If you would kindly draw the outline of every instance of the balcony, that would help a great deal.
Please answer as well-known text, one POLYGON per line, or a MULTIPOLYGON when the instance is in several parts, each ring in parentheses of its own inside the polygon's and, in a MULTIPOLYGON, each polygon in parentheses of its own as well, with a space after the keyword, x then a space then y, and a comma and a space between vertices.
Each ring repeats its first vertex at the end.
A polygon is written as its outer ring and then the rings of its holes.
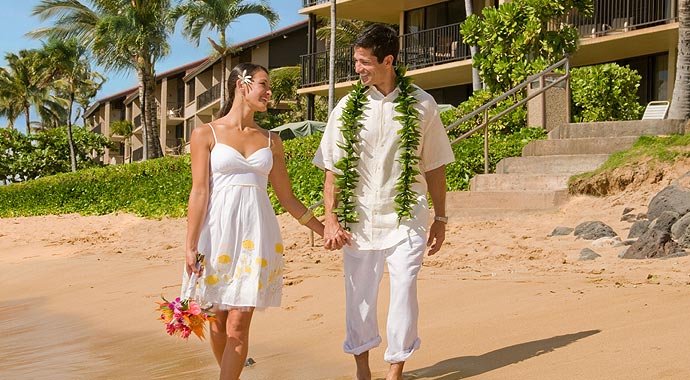
POLYGON ((319 4, 330 3, 330 0, 303 0, 303 8, 305 8, 319 4))
MULTIPOLYGON (((409 70, 417 69, 471 58, 469 47, 462 42, 460 34, 460 23, 440 27, 400 36, 400 52, 398 58, 400 64, 407 65, 409 70)), ((329 52, 325 51, 301 56, 302 78, 302 87, 316 86, 328 83, 329 61, 329 52)), ((354 70, 353 47, 336 48, 335 78, 336 82, 355 80, 358 76, 354 70)))
POLYGON ((581 37, 586 38, 622 33, 654 26, 666 24, 677 21, 678 0, 594 0, 594 14, 590 17, 580 15, 575 12, 570 14, 563 21, 577 28, 581 37))
POLYGON ((214 85, 209 89, 205 91, 198 96, 196 100, 197 110, 199 110, 212 103, 220 98, 220 94, 221 84, 219 83, 214 85))

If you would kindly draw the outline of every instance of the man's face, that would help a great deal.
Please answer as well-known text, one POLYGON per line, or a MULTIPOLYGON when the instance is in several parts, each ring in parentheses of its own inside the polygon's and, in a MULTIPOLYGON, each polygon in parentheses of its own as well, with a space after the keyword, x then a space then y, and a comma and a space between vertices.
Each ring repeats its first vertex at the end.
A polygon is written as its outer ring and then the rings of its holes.
POLYGON ((390 55, 384 58, 383 62, 379 62, 377 58, 373 53, 372 49, 359 47, 355 47, 353 56, 355 63, 355 71, 359 75, 363 85, 368 86, 377 86, 381 84, 386 80, 388 67, 392 63, 393 57, 390 55))

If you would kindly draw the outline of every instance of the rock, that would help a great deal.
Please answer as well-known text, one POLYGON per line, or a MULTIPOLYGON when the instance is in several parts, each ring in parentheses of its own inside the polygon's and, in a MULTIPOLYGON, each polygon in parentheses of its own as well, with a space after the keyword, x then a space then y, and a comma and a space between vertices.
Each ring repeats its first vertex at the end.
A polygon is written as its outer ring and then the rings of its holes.
POLYGON ((681 215, 684 215, 690 211, 690 189, 676 184, 674 184, 667 187, 653 197, 649 205, 647 214, 648 219, 653 220, 657 218, 665 211, 673 211, 681 215))
POLYGON ((675 253, 680 250, 681 250, 678 244, 671 239, 670 232, 666 232, 659 229, 649 228, 641 237, 626 250, 622 257, 622 258, 633 259, 662 258, 675 253))
POLYGON ((580 256, 577 261, 587 261, 594 260, 599 257, 601 257, 601 255, 600 255, 594 251, 588 248, 581 249, 580 256))
POLYGON ((685 231, 677 240, 678 244, 683 247, 686 248, 690 248, 690 226, 687 226, 685 231))
POLYGON ((648 228, 650 224, 650 221, 646 220, 637 220, 631 227, 629 233, 627 237, 628 239, 632 239, 640 237, 648 228))
POLYGON ((677 240, 681 238, 686 231, 690 223, 690 213, 687 213, 675 222, 671 227, 671 235, 673 239, 677 240))
POLYGON ((653 220, 648 228, 662 231, 670 234, 672 225, 678 220, 680 216, 677 212, 671 211, 664 211, 657 219, 653 220))
POLYGON ((572 233, 574 229, 569 227, 556 227, 551 233, 551 234, 547 236, 564 236, 568 235, 572 233))
POLYGON ((245 363, 245 367, 248 367, 253 365, 257 362, 252 358, 251 357, 247 359, 245 363))
POLYGON ((621 221, 633 222, 637 220, 637 215, 633 214, 626 214, 621 217, 621 221))
POLYGON ((621 215, 626 215, 633 211, 635 209, 631 207, 627 207, 623 210, 623 214, 621 215))
POLYGON ((614 230, 609 226, 599 221, 589 221, 581 223, 577 226, 574 231, 574 235, 580 238, 587 240, 595 240, 604 237, 613 237, 617 236, 614 230))

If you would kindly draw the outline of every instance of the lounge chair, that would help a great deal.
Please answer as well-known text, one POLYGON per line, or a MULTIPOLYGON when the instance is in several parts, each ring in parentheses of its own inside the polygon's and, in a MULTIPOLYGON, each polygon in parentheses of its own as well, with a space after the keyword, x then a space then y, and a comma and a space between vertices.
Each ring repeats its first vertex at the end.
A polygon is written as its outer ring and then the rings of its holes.
POLYGON ((652 101, 647 104, 642 119, 643 120, 665 119, 667 115, 668 110, 670 103, 669 101, 652 101))

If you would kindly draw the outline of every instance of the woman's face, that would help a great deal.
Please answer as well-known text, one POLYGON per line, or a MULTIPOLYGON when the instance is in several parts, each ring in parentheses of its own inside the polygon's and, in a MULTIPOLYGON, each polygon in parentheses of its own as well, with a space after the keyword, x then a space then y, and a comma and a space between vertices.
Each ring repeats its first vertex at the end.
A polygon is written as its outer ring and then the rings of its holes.
POLYGON ((270 80, 268 75, 263 69, 257 69, 251 76, 251 82, 242 84, 245 88, 245 100, 252 109, 259 112, 267 112, 269 102, 272 94, 270 86, 270 80))

